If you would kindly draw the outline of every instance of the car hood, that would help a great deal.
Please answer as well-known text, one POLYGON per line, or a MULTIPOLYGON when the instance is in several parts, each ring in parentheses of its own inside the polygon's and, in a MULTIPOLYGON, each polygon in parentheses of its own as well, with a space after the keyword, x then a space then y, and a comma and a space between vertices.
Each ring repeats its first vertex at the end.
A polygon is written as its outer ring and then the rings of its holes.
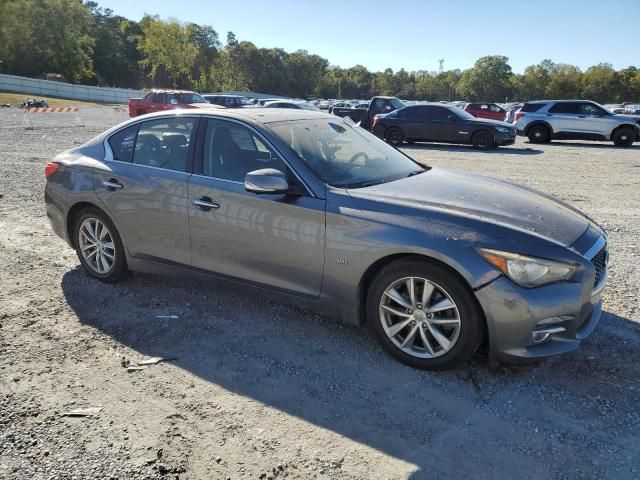
POLYGON ((480 124, 490 126, 500 127, 515 128, 512 124, 502 121, 484 118, 477 118, 473 120, 467 120, 474 123, 475 124, 480 124))
POLYGON ((614 116, 617 118, 621 118, 626 120, 630 120, 634 122, 636 122, 640 121, 640 115, 626 114, 615 114, 614 116))
POLYGON ((411 177, 375 186, 348 190, 354 201, 375 201, 377 209, 385 213, 406 214, 415 209, 423 210, 428 221, 428 211, 445 212, 460 217, 494 223, 529 233, 536 237, 540 237, 567 247, 573 244, 589 227, 590 221, 584 214, 561 201, 545 194, 513 183, 478 175, 433 168, 427 172, 411 177))

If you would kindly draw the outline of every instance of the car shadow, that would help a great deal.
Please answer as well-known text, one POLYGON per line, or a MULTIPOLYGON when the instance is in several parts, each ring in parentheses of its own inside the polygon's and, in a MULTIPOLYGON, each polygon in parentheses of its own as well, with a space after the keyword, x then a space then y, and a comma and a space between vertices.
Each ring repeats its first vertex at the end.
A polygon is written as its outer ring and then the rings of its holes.
MULTIPOLYGON (((366 329, 340 325, 334 321, 298 308, 274 303, 247 291, 230 290, 208 281, 137 275, 123 284, 107 285, 91 279, 78 267, 64 275, 61 286, 67 301, 82 323, 94 328, 144 356, 158 356, 175 359, 173 364, 213 384, 314 424, 412 465, 411 479, 472 477, 477 478, 549 478, 548 465, 527 452, 547 449, 547 440, 542 436, 531 437, 531 419, 547 417, 547 411, 554 411, 554 416, 547 419, 549 428, 584 430, 586 421, 573 419, 569 426, 561 424, 562 409, 531 394, 531 401, 527 401, 526 383, 534 380, 566 394, 569 379, 549 380, 564 375, 558 365, 533 364, 489 370, 485 357, 476 357, 457 370, 446 372, 425 372, 406 367, 384 354, 366 329), (515 413, 501 410, 512 402, 523 410, 515 413), (549 377, 541 374, 540 369, 549 370, 549 377)), ((607 321, 618 324, 630 321, 613 315, 607 321)), ((114 358, 114 369, 121 368, 114 358)), ((572 370, 568 369, 565 376, 570 378, 572 370)), ((594 382, 592 375, 585 382, 594 382)))
POLYGON ((484 150, 480 150, 470 145, 435 144, 429 143, 416 143, 412 144, 406 144, 401 147, 402 149, 411 150, 422 150, 441 151, 454 152, 477 153, 481 154, 486 153, 512 155, 538 155, 543 153, 543 151, 529 147, 525 148, 509 147, 500 147, 484 150))
MULTIPOLYGON (((610 142, 599 142, 577 141, 564 141, 555 140, 544 144, 545 148, 552 147, 572 147, 592 149, 612 149, 624 151, 627 150, 640 150, 640 143, 625 147, 618 147, 610 142)), ((531 145, 538 145, 527 140, 523 143, 531 145)))

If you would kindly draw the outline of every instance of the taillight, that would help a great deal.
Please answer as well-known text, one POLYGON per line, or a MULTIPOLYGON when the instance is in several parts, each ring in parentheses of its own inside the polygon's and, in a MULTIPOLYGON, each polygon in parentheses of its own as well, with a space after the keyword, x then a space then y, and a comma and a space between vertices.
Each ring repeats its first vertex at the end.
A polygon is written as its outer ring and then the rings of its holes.
POLYGON ((60 164, 52 162, 48 162, 45 167, 45 177, 48 178, 60 169, 60 164))
POLYGON ((517 112, 515 117, 517 122, 520 118, 524 116, 524 113, 522 112, 517 112))

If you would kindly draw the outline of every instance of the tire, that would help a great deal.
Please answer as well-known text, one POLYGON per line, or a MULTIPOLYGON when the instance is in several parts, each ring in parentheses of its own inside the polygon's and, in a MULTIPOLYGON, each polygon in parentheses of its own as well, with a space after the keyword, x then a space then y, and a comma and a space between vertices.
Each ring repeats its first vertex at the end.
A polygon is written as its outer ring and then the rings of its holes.
POLYGON ((86 272, 92 277, 107 283, 115 283, 126 279, 129 275, 123 243, 115 226, 105 214, 96 208, 88 208, 81 211, 76 219, 74 227, 74 243, 77 255, 86 272))
POLYGON ((367 320, 380 344, 392 356, 408 366, 426 370, 447 370, 458 366, 470 358, 481 344, 484 332, 482 312, 469 288, 459 277, 444 266, 421 260, 401 260, 390 264, 382 269, 374 279, 368 291, 366 308, 367 320), (431 296, 424 306, 420 305, 425 279, 432 286, 431 296), (408 291, 408 278, 413 278, 416 303, 412 304, 408 291), (430 313, 428 310, 441 307, 441 311, 430 313), (399 294, 404 305, 391 298, 397 298, 399 294), (396 291, 392 297, 387 294, 392 288, 396 291), (445 309, 447 303, 452 304, 455 308, 445 309), (406 304, 412 306, 411 310, 406 310, 406 304), (393 314, 388 308, 402 315, 393 314), (409 343, 402 347, 404 341, 409 343))
POLYGON ((550 141, 550 133, 548 127, 541 125, 535 125, 529 129, 527 133, 528 138, 531 143, 546 143, 550 141))
POLYGON ((404 140, 404 135, 400 129, 396 127, 393 127, 385 132, 385 141, 395 146, 398 146, 402 144, 404 140))
POLYGON ((623 127, 614 132, 612 139, 614 144, 619 147, 627 147, 632 145, 635 140, 636 132, 632 129, 627 127, 623 127))
POLYGON ((495 147, 495 143, 493 135, 489 131, 485 130, 479 130, 473 134, 472 139, 472 144, 475 148, 485 150, 495 147))

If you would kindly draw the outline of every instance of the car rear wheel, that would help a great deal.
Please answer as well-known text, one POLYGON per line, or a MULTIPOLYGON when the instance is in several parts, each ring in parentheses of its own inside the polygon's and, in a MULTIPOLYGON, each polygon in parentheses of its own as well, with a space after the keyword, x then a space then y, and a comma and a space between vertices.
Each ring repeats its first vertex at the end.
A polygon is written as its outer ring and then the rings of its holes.
POLYGON ((473 135, 472 139, 472 143, 475 148, 482 149, 487 149, 495 147, 494 139, 493 135, 489 132, 485 130, 480 130, 473 135))
POLYGON ((395 146, 401 145, 404 140, 404 136, 401 130, 396 127, 392 127, 386 132, 385 136, 385 140, 389 143, 395 146))
POLYGON ((550 134, 549 130, 546 126, 542 125, 535 125, 530 128, 527 135, 531 143, 545 143, 550 141, 550 134))
POLYGON ((630 128, 625 128, 620 129, 615 132, 612 139, 615 145, 624 147, 632 145, 635 140, 636 133, 630 128))
POLYGON ((83 210, 76 220, 74 231, 75 246, 79 260, 89 275, 97 279, 108 283, 112 283, 123 280, 128 277, 128 270, 122 242, 116 228, 107 216, 100 211, 94 208, 83 210))
POLYGON ((377 338, 386 351, 403 363, 416 368, 431 370, 443 370, 455 367, 470 358, 480 345, 483 333, 483 324, 480 310, 467 286, 453 273, 443 266, 424 261, 411 260, 392 263, 383 269, 373 281, 367 299, 367 317, 377 338))

